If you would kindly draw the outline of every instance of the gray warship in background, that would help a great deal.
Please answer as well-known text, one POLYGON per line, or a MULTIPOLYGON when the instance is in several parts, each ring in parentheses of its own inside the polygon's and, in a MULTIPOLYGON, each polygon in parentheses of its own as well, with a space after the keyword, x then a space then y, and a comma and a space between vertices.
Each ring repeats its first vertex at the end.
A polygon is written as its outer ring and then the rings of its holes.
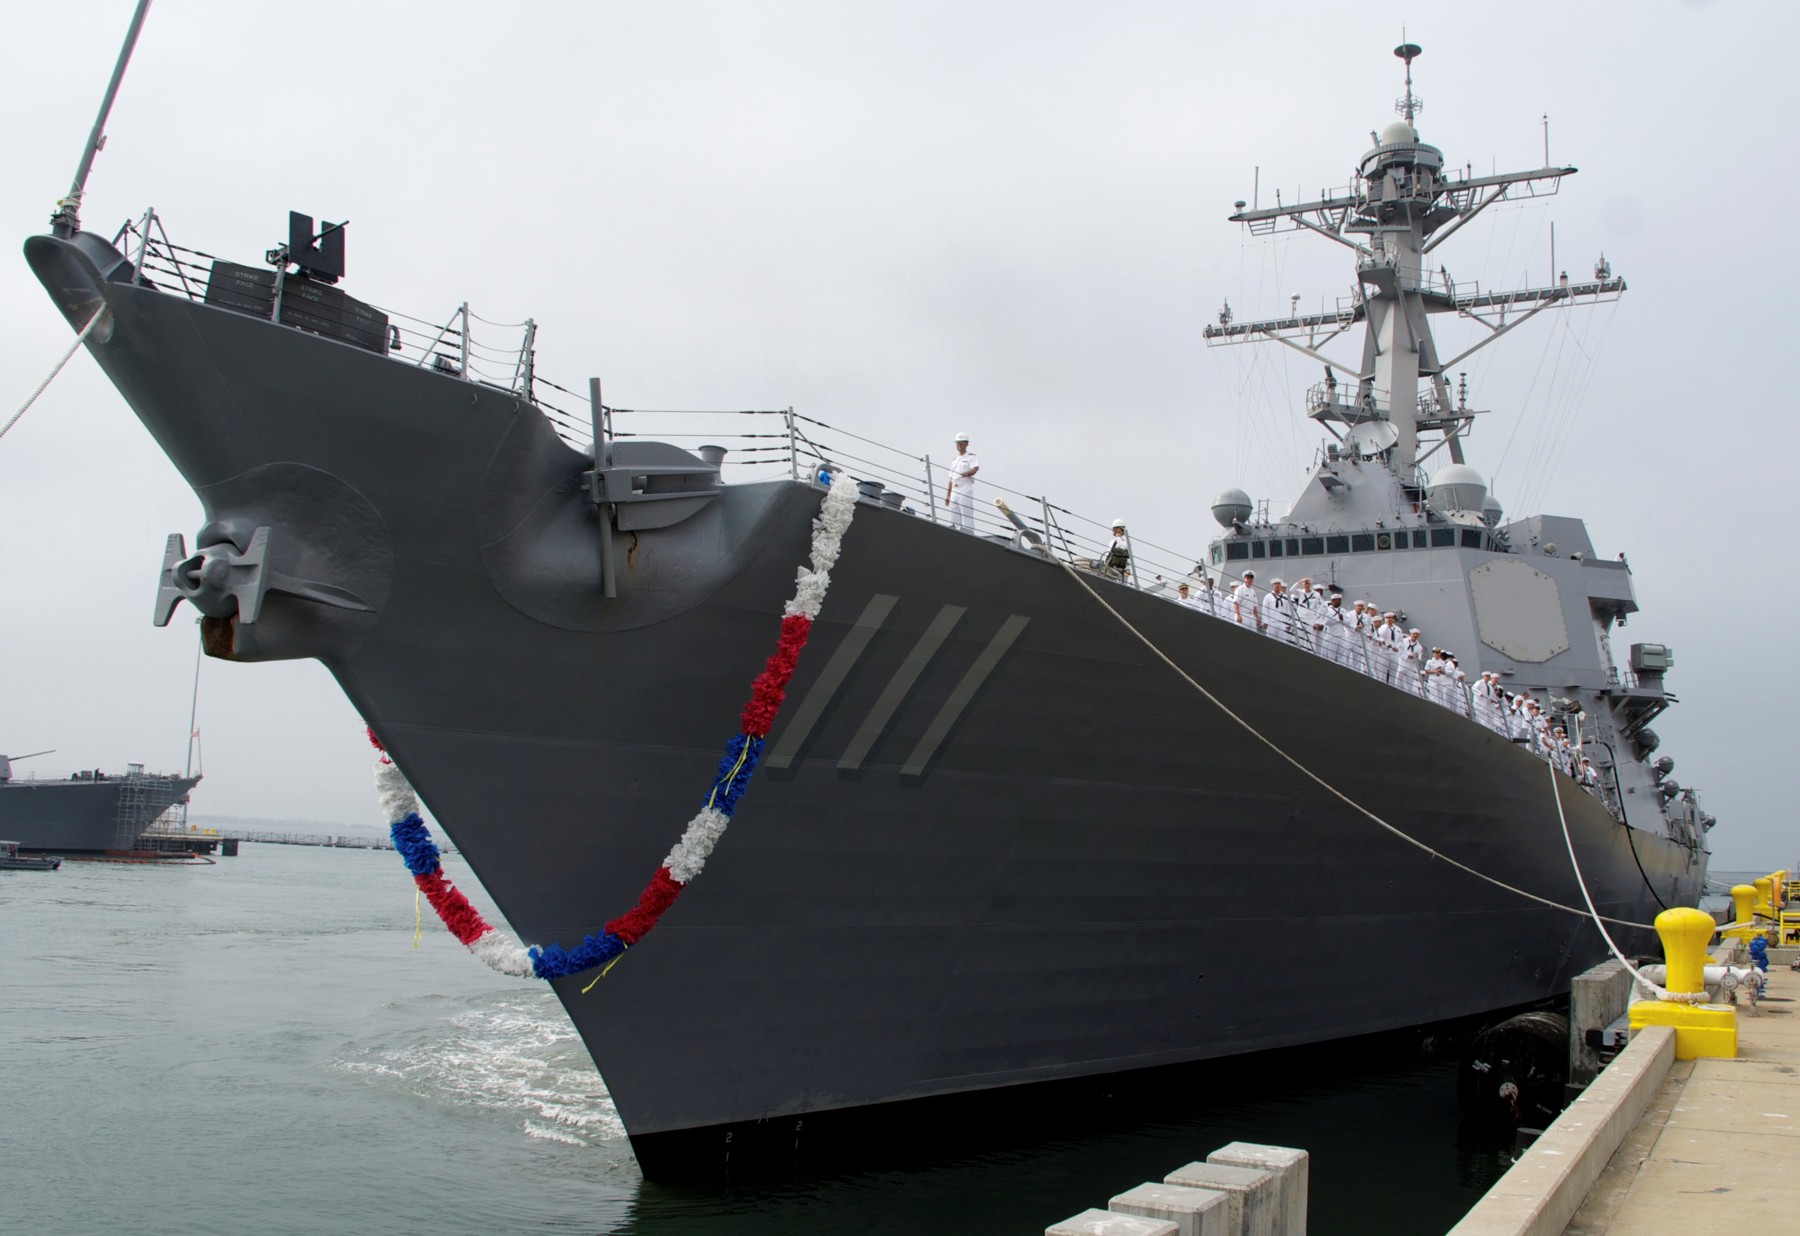
POLYGON ((50 752, 38 752, 28 756, 0 757, 0 837, 17 843, 22 851, 67 854, 98 854, 138 850, 140 840, 169 809, 184 802, 201 777, 150 773, 140 764, 129 764, 125 773, 109 775, 102 770, 85 770, 66 778, 16 778, 12 765, 50 752))
POLYGON ((536 373, 531 334, 501 363, 482 349, 466 306, 438 327, 375 308, 342 292, 344 230, 299 217, 261 269, 175 246, 149 211, 109 241, 79 228, 71 202, 24 252, 54 302, 204 505, 195 552, 171 536, 155 617, 191 601, 211 655, 241 663, 312 656, 332 672, 526 943, 574 943, 629 906, 704 794, 750 682, 769 653, 823 494, 817 470, 868 462, 866 492, 757 778, 703 880, 587 995, 590 973, 554 983, 609 1089, 647 1176, 679 1176, 764 1132, 799 1154, 846 1113, 891 1113, 905 1101, 1294 1047, 1546 1002, 1605 954, 1559 824, 1559 796, 1581 877, 1626 950, 1653 949, 1653 914, 1701 893, 1709 819, 1651 763, 1649 720, 1671 703, 1653 647, 1617 664, 1610 633, 1635 607, 1629 571, 1594 553, 1578 520, 1544 516, 1501 524, 1461 456, 1470 413, 1451 396, 1428 320, 1449 311, 1509 330, 1538 311, 1622 292, 1616 278, 1493 296, 1428 275, 1422 257, 1492 202, 1553 187, 1573 168, 1461 177, 1411 127, 1411 106, 1364 157, 1354 185, 1315 204, 1238 211, 1254 232, 1286 226, 1322 231, 1355 252, 1356 294, 1337 315, 1219 326, 1218 340, 1273 337, 1324 359, 1323 340, 1361 327, 1365 360, 1311 405, 1331 441, 1287 518, 1260 521, 1224 502, 1229 528, 1201 565, 1229 582, 1251 563, 1326 580, 1406 614, 1432 639, 1558 710, 1606 763, 1603 793, 1588 793, 1509 737, 1365 674, 1138 588, 1157 551, 1141 543, 1126 579, 1087 576, 1111 614, 1056 559, 1084 557, 1066 510, 1027 501, 974 536, 937 522, 938 471, 879 470, 878 447, 785 411, 739 443, 766 479, 723 483, 722 453, 629 434, 593 386, 586 428, 536 373), (1249 977, 1246 959, 1305 915, 1306 976, 1249 977), (1121 617, 1244 720, 1242 726, 1157 659, 1121 617), (1259 733, 1344 796, 1300 775, 1259 733), (1436 853, 1381 830, 1366 809, 1436 853))

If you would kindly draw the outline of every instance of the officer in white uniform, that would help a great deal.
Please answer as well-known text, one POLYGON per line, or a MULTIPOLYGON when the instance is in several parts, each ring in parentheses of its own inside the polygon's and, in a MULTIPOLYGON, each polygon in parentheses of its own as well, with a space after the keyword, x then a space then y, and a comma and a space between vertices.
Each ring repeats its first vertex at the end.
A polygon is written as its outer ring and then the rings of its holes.
POLYGON ((1448 672, 1442 649, 1432 648, 1420 671, 1422 678, 1422 694, 1440 704, 1448 705, 1448 695, 1443 691, 1444 675, 1448 672))
POLYGON ((955 530, 974 533, 974 478, 979 468, 978 458, 969 450, 969 436, 960 432, 955 439, 957 455, 948 467, 950 475, 946 492, 945 505, 950 508, 951 522, 955 530))
POLYGON ((1258 610, 1258 604, 1254 582, 1255 576, 1253 571, 1245 571, 1239 584, 1232 589, 1231 598, 1231 617, 1239 626, 1261 628, 1262 622, 1258 610))

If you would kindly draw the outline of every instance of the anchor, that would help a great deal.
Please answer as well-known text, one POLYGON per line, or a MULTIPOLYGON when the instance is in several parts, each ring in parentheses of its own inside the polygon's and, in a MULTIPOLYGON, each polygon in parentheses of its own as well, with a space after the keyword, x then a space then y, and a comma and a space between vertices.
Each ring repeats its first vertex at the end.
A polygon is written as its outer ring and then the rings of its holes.
MULTIPOLYGON (((223 619, 235 615, 241 625, 256 624, 267 593, 278 592, 327 606, 353 611, 373 612, 363 599, 347 589, 282 573, 268 566, 271 527, 257 526, 242 551, 231 540, 222 538, 203 546, 189 557, 183 536, 178 533, 168 536, 153 617, 156 626, 166 626, 179 602, 186 599, 204 616, 223 619)), ((196 539, 207 538, 209 527, 196 539)))

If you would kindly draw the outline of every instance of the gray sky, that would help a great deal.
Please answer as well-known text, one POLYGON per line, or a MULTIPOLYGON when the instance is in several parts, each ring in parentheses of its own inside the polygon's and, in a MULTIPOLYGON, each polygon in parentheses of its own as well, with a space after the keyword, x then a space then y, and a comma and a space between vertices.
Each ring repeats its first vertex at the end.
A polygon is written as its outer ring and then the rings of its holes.
MULTIPOLYGON (((1273 348, 1206 349, 1199 334, 1227 296, 1241 318, 1345 294, 1352 269, 1329 241, 1252 239, 1224 220, 1260 165, 1263 200, 1344 184, 1371 131, 1393 119, 1405 6, 1002 3, 541 5, 310 3, 302 7, 162 0, 153 9, 90 183, 84 222, 103 232, 154 204, 177 242, 252 264, 284 235, 287 209, 349 220, 349 293, 428 318, 465 300, 493 321, 538 320, 540 372, 570 388, 599 373, 612 403, 640 407, 786 407, 915 451, 945 452, 956 428, 972 432, 989 477, 1199 554, 1215 529, 1206 508, 1230 484, 1286 508, 1319 437, 1297 406, 1315 367, 1273 348)), ((1778 866, 1800 858, 1781 780, 1795 737, 1783 696, 1797 589, 1779 565, 1795 540, 1781 296, 1800 283, 1785 206, 1795 198, 1794 8, 1788 4, 1410 5, 1422 134, 1455 166, 1522 168, 1541 162, 1547 112, 1551 160, 1582 168, 1548 204, 1500 209, 1441 251, 1455 278, 1497 287, 1546 282, 1553 220, 1558 267, 1582 278, 1602 249, 1633 290, 1619 306, 1544 315, 1470 363, 1471 404, 1489 409, 1468 449, 1513 517, 1540 511, 1585 517, 1600 554, 1629 553, 1642 610, 1625 636, 1673 645, 1681 706, 1657 724, 1678 771, 1722 820, 1712 839, 1719 868, 1778 866)), ((198 530, 199 504, 85 354, 0 445, 1 751, 59 750, 28 768, 181 766, 195 643, 188 617, 158 631, 149 616, 165 534, 198 530)), ((357 717, 314 662, 243 666, 207 661, 199 697, 207 776, 195 812, 379 823, 357 717)), ((0 73, 6 160, 0 217, 15 243, 41 229, 73 170, 132 6, 128 0, 80 1, 11 11, 0 73)), ((10 415, 68 344, 69 331, 17 256, 0 282, 0 419, 10 415)))

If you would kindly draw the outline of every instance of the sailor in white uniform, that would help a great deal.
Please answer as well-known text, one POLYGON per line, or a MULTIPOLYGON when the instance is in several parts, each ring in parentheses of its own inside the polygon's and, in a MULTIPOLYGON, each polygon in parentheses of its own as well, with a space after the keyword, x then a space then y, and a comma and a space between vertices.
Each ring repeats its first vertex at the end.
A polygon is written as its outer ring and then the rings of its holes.
POLYGON ((969 449, 969 436, 965 433, 959 433, 955 440, 957 456, 949 465, 950 475, 946 491, 945 505, 950 508, 952 527, 960 531, 974 533, 974 478, 979 468, 978 458, 969 449))
POLYGON ((1325 622, 1320 644, 1330 659, 1339 665, 1354 666, 1355 644, 1359 637, 1355 630, 1353 614, 1344 611, 1341 594, 1333 594, 1323 612, 1325 622))
POLYGON ((1116 518, 1111 525, 1111 536, 1102 560, 1098 565, 1105 571, 1116 578, 1123 580, 1128 577, 1131 554, 1131 548, 1124 521, 1116 518))
POLYGON ((1399 681, 1401 654, 1405 639, 1405 633, 1397 624, 1397 613, 1389 611, 1382 614, 1379 624, 1374 627, 1371 636, 1371 660, 1377 676, 1385 683, 1393 685, 1399 681))
POLYGON ((1420 629, 1414 628, 1409 630, 1399 646, 1399 661, 1401 665, 1396 682, 1414 694, 1423 697, 1425 693, 1425 680, 1423 674, 1425 663, 1425 647, 1422 642, 1420 629))
POLYGON ((1318 652, 1318 634, 1322 629, 1322 624, 1316 620, 1323 602, 1309 577, 1302 577, 1289 597, 1297 645, 1312 651, 1318 652))
POLYGON ((1261 629, 1262 623, 1258 610, 1258 602, 1254 583, 1255 576, 1253 571, 1245 571, 1239 584, 1232 589, 1230 607, 1232 620, 1241 626, 1261 629))
POLYGON ((1442 649, 1433 647, 1420 670, 1422 677, 1423 694, 1437 703, 1448 706, 1449 701, 1447 693, 1443 690, 1444 676, 1448 671, 1442 649))
POLYGON ((1292 604, 1282 580, 1275 579, 1271 581, 1269 592, 1261 599, 1260 624, 1265 634, 1291 645, 1295 642, 1292 604))
POLYGON ((1215 618, 1221 616, 1220 609, 1223 599, 1216 588, 1214 579, 1209 575, 1202 575, 1200 588, 1195 597, 1195 607, 1215 618))

